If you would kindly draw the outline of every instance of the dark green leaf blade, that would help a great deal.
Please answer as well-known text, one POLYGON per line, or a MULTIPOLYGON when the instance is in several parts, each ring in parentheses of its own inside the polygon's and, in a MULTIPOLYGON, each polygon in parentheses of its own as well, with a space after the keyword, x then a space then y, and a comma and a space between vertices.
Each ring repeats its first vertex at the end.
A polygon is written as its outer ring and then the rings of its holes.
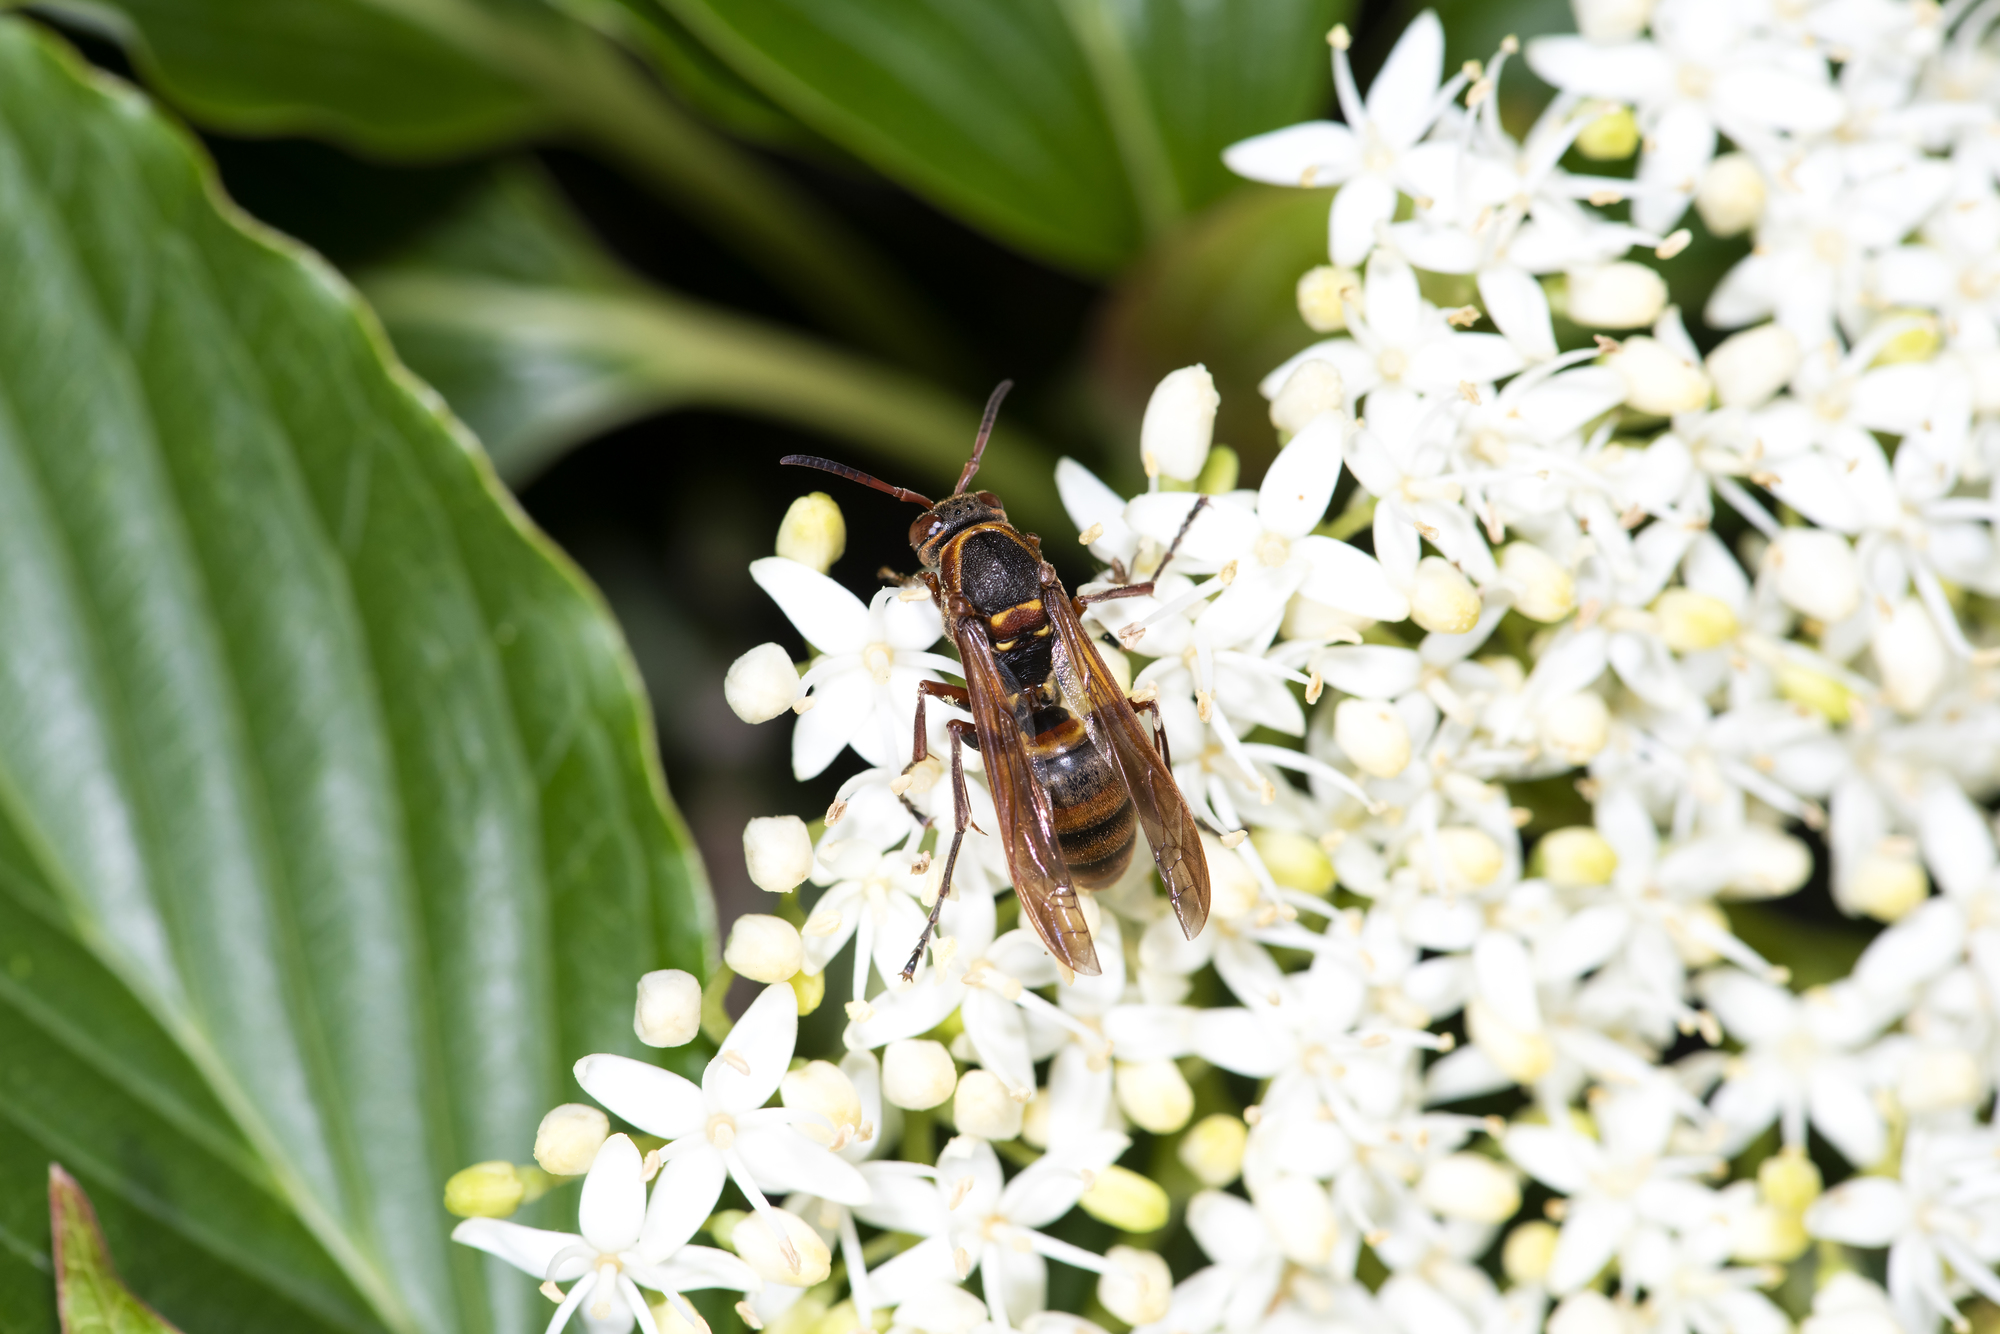
MULTIPOLYGON (((326 266, 222 210, 193 147, 127 90, 90 75, 26 23, 0 21, 0 273, 13 298, 0 315, 0 727, 0 817, 14 870, 5 891, 88 949, 99 990, 123 987, 200 1081, 89 1047, 78 987, 38 991, 47 1066, 135 1080, 142 1106, 73 1093, 100 1118, 90 1139, 130 1154, 95 1171, 136 1208, 185 1223, 190 1241, 240 1268, 288 1229, 306 1250, 262 1266, 261 1282, 308 1309, 350 1303, 340 1325, 433 1331, 525 1328, 535 1313, 532 1283, 449 1246, 438 1192, 451 1169, 479 1158, 524 1158, 539 1114, 569 1091, 568 1064, 591 1049, 632 1050, 630 985, 648 967, 702 967, 713 946, 704 881, 664 793, 632 667, 598 599, 526 523, 434 397, 397 368, 359 301, 326 266), (206 1126, 223 1161, 244 1184, 208 1197, 169 1168, 206 1126)), ((35 1111, 40 1138, 65 1134, 60 1097, 35 1111)), ((34 1120, 15 1097, 0 1112, 34 1120)))

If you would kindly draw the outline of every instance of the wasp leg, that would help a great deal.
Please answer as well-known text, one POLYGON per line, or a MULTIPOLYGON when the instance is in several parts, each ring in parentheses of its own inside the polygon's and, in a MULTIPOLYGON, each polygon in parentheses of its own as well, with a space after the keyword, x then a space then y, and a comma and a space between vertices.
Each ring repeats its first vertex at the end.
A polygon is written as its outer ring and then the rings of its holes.
MULTIPOLYGON (((933 696, 963 707, 969 707, 969 693, 965 687, 951 685, 947 683, 926 681, 919 683, 913 742, 913 759, 903 772, 906 776, 915 766, 929 757, 927 741, 926 700, 933 696)), ((915 806, 906 793, 899 794, 899 799, 909 813, 927 830, 933 822, 915 806)))
POLYGON ((1176 555, 1195 519, 1210 502, 1210 497, 1204 495, 1198 499, 1183 522, 1167 552, 1156 569, 1153 578, 1142 583, 1121 585, 1107 590, 1075 598, 1074 602, 1078 611, 1094 603, 1121 598, 1152 595, 1155 590, 1156 582, 1176 555))
POLYGON ((938 923, 943 901, 951 891, 953 872, 965 832, 970 823, 970 802, 962 762, 963 751, 974 732, 973 724, 962 720, 953 720, 947 724, 950 741, 955 810, 953 839, 944 867, 937 895, 918 943, 901 975, 905 982, 911 981, 938 923))
POLYGON ((1172 765, 1168 740, 1162 717, 1156 700, 1145 700, 1131 705, 1138 712, 1151 714, 1156 746, 1163 762, 1171 769, 1172 765))

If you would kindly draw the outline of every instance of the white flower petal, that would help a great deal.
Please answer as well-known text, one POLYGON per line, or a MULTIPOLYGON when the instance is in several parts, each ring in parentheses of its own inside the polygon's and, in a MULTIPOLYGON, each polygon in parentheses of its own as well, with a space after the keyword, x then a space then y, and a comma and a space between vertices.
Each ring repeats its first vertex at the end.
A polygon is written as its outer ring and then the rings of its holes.
POLYGON ((1266 529, 1294 540, 1310 533, 1324 515, 1340 476, 1342 437, 1347 423, 1343 413, 1323 413, 1310 423, 1282 449, 1269 466, 1259 490, 1258 517, 1266 529))
POLYGON ((1369 257, 1364 284, 1368 328, 1382 344, 1392 348, 1410 349, 1419 338, 1423 302, 1414 270, 1402 256, 1390 250, 1381 250, 1369 257))
POLYGON ((695 1151, 681 1153, 663 1164, 653 1186, 638 1243, 639 1252, 659 1264, 686 1245, 713 1212, 727 1176, 727 1169, 720 1153, 706 1146, 695 1151))
POLYGON ((1577 1290, 1594 1277, 1616 1253, 1631 1230, 1634 1219, 1634 1208, 1625 1202, 1587 1196, 1571 1199, 1546 1280, 1552 1293, 1563 1294, 1577 1290))
POLYGON ((575 1234, 538 1229, 493 1218, 469 1218, 458 1223, 451 1234, 454 1241, 477 1248, 495 1256, 538 1279, 550 1278, 549 1266, 559 1252, 567 1247, 579 1244, 581 1239, 575 1234))
POLYGON ((859 652, 868 642, 869 620, 866 608, 854 594, 834 580, 798 562, 779 557, 770 557, 751 562, 751 577, 771 596, 809 644, 824 654, 859 652))
POLYGON ((1388 143, 1399 148, 1415 144, 1427 127, 1431 105, 1440 86, 1444 52, 1444 30, 1435 12, 1426 8, 1406 27, 1366 94, 1367 117, 1388 143))
POLYGON ((700 1088, 680 1076, 649 1064, 618 1055, 598 1054, 582 1058, 575 1067, 575 1078, 588 1094, 614 1114, 644 1132, 672 1139, 701 1131, 708 1113, 700 1088))
POLYGON ((886 588, 878 591, 874 600, 884 626, 884 641, 897 651, 910 652, 926 650, 936 644, 943 634, 941 615, 937 604, 929 598, 919 601, 905 601, 899 595, 899 590, 886 588))
POLYGON ((854 1166, 786 1124, 751 1126, 739 1131, 735 1145, 760 1186, 768 1193, 802 1193, 848 1205, 862 1205, 872 1197, 868 1183, 854 1166))
POLYGON ((801 782, 821 774, 873 717, 874 709, 874 683, 866 671, 857 668, 824 678, 815 685, 811 696, 813 703, 793 724, 792 761, 795 777, 801 782))
MULTIPOLYGON (((1329 218, 1329 252, 1334 263, 1345 268, 1357 268, 1368 256, 1375 243, 1377 227, 1392 220, 1398 195, 1395 188, 1387 179, 1373 173, 1363 173, 1352 177, 1336 194, 1329 218)), ((1360 392, 1350 384, 1349 394, 1360 392)), ((1372 320, 1373 304, 1369 307, 1372 320)))
POLYGON ((1940 777, 1926 785, 1919 811, 1919 830, 1924 857, 1944 892, 1964 900, 1986 888, 1994 873, 1996 858, 1994 839, 1983 813, 1976 808, 1954 781, 1940 777))
POLYGON ((1563 91, 1625 103, 1651 101, 1673 78, 1672 60, 1652 42, 1599 43, 1575 36, 1550 36, 1529 41, 1526 54, 1529 67, 1545 81, 1563 91))
POLYGON ((1360 149, 1354 132, 1348 126, 1326 121, 1314 121, 1293 125, 1237 142, 1223 151, 1223 162, 1239 176, 1269 184, 1292 187, 1337 185, 1347 180, 1360 165, 1360 149))
POLYGON ((1557 350, 1547 298, 1538 280, 1518 265, 1503 262, 1489 265, 1478 272, 1478 288, 1488 314, 1504 336, 1524 358, 1537 360, 1555 357, 1557 350))
POLYGON ((1911 1225, 1911 1201, 1901 1182, 1879 1177, 1856 1177, 1825 1193, 1806 1212, 1804 1223, 1810 1234, 1853 1245, 1874 1248, 1886 1246, 1911 1225))
POLYGON ((737 1022, 703 1073, 703 1092, 709 1100, 727 1112, 740 1113, 762 1107, 775 1094, 791 1060, 797 1036, 797 994, 787 982, 765 987, 737 1022))
POLYGON ((1558 1193, 1574 1194, 1588 1187, 1590 1164, 1581 1150, 1577 1134, 1552 1127, 1532 1125, 1514 1125, 1507 1130, 1503 1142, 1505 1153, 1530 1174, 1558 1193))
POLYGON ((604 1142, 583 1182, 578 1210, 580 1234, 603 1254, 631 1249, 638 1241, 647 1210, 642 1158, 634 1142, 626 1135, 614 1134, 604 1142))

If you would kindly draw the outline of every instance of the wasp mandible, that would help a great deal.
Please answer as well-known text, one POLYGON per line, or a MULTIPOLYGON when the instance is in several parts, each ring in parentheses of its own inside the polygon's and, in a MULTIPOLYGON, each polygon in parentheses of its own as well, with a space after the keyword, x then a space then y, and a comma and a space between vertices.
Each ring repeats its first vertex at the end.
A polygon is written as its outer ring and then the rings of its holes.
MULTIPOLYGON (((1210 885, 1197 825, 1174 779, 1156 702, 1130 703, 1092 644, 1079 616, 1091 602, 1153 593, 1153 581, 1126 584, 1072 599, 1040 551, 1039 538, 1012 527, 996 494, 969 491, 1010 380, 993 392, 956 490, 940 502, 824 458, 795 455, 781 461, 837 474, 925 508, 908 533, 927 587, 960 654, 964 686, 925 681, 919 688, 911 768, 929 758, 925 705, 933 697, 970 711, 973 720, 947 723, 955 805, 954 832, 937 900, 902 977, 911 980, 934 930, 970 817, 962 748, 979 751, 988 775, 1008 864, 1023 911, 1053 956, 1079 975, 1101 972, 1076 892, 1113 885, 1130 865, 1136 831, 1143 829, 1184 934, 1194 938, 1209 915, 1210 885)), ((1172 560, 1179 536, 1154 575, 1172 560)))

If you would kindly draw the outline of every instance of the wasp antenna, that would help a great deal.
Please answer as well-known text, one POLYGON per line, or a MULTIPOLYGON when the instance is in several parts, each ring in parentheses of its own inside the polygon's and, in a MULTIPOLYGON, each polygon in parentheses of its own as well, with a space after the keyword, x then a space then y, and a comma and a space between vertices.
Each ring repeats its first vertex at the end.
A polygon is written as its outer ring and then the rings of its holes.
POLYGON ((978 470, 983 452, 995 424, 1001 403, 1013 386, 1011 378, 1000 382, 989 397, 971 456, 963 471, 954 494, 963 493, 978 470))
POLYGON ((922 495, 906 488, 893 486, 850 466, 815 456, 791 455, 780 459, 781 465, 808 467, 839 475, 890 495, 899 500, 920 505, 927 509, 934 508, 934 502, 922 495))

